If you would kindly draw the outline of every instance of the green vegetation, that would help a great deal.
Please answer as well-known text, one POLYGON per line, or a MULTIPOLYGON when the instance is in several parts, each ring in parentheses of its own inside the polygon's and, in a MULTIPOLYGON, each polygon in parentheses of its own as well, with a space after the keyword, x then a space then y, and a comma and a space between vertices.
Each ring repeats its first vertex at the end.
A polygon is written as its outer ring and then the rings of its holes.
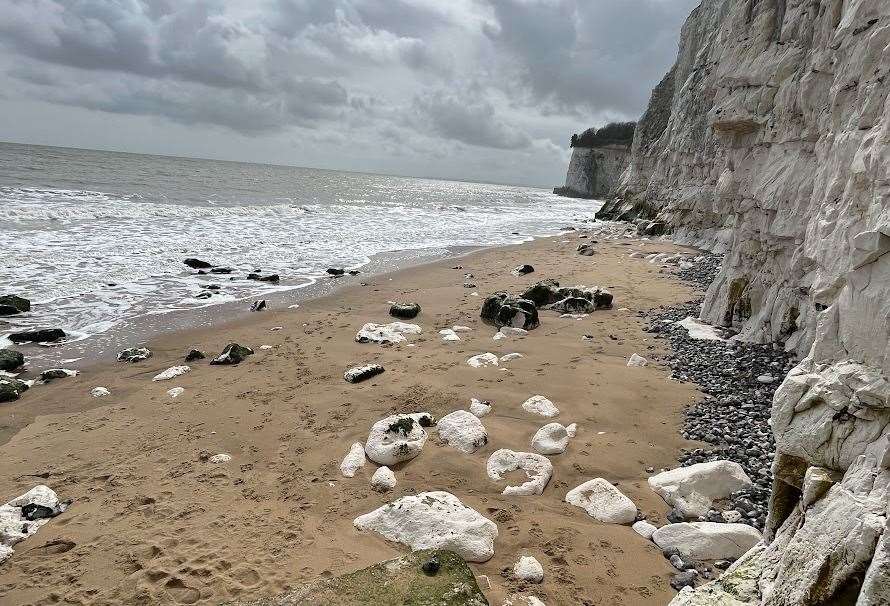
POLYGON ((608 145, 630 145, 633 140, 636 122, 631 121, 629 122, 614 122, 606 125, 599 129, 593 128, 588 129, 579 135, 573 134, 571 140, 571 147, 580 147, 584 148, 597 147, 608 145))

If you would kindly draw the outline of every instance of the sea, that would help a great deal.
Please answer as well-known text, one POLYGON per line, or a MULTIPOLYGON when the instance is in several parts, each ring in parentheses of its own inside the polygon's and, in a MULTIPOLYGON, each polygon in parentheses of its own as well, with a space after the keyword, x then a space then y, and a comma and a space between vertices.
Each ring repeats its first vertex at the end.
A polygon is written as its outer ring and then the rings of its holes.
POLYGON ((596 207, 590 201, 559 197, 547 190, 527 187, 346 172, 262 164, 0 143, 0 294, 16 294, 32 300, 32 312, 2 319, 0 337, 27 327, 63 328, 70 343, 92 339, 141 318, 160 316, 256 299, 275 293, 300 290, 327 279, 327 267, 363 270, 374 259, 401 259, 414 263, 440 258, 462 248, 512 244, 559 232, 562 227, 593 216, 596 207), (201 275, 182 263, 189 256, 234 269, 231 275, 201 275), (248 272, 281 275, 278 285, 248 280, 248 272), (212 292, 211 298, 197 298, 201 292, 212 292))

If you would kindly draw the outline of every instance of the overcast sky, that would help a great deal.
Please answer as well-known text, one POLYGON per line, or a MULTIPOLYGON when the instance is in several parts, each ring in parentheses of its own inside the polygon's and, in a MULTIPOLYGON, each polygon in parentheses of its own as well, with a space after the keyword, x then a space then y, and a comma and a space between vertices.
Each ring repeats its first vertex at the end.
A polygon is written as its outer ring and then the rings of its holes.
POLYGON ((0 0, 0 140, 412 175, 551 186, 564 180, 570 134, 612 120, 636 119, 645 108, 651 89, 675 60, 680 26, 698 0, 0 0))

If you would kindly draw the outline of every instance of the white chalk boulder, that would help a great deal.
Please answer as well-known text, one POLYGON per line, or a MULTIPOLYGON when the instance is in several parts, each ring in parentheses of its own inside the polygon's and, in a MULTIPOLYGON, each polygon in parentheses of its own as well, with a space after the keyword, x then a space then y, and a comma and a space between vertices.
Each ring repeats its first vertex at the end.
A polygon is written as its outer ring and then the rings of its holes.
POLYGON ((614 486, 603 478, 596 478, 580 485, 568 492, 565 498, 566 503, 582 508, 593 518, 603 523, 620 524, 631 524, 637 517, 637 508, 634 503, 614 486))
POLYGON ((443 341, 450 342, 454 342, 461 341, 460 336, 452 329, 443 329, 439 331, 439 333, 443 341))
POLYGON ((467 364, 475 368, 490 366, 499 366, 499 360, 498 356, 489 352, 476 355, 471 357, 467 360, 467 364))
POLYGON ((365 452, 364 447, 360 442, 356 442, 351 447, 349 451, 340 464, 340 468, 341 474, 345 477, 350 478, 354 477, 357 471, 365 465, 365 452))
POLYGON ((373 342, 383 344, 394 344, 403 342, 407 340, 406 335, 416 335, 421 333, 421 327, 415 324, 411 324, 402 322, 394 322, 387 324, 366 323, 356 334, 355 340, 360 343, 366 343, 373 342))
POLYGON ((566 427, 559 423, 549 423, 538 430, 535 434, 532 440, 532 450, 538 453, 546 455, 561 454, 566 450, 570 437, 566 427))
POLYGON ((657 527, 649 522, 645 520, 640 520, 632 524, 632 528, 636 533, 645 538, 651 540, 652 536, 657 529, 657 527))
POLYGON ((156 375, 153 379, 154 382, 169 380, 182 375, 190 371, 190 367, 186 365, 180 365, 171 367, 156 375))
POLYGON ((441 418, 436 425, 440 437, 451 446, 467 454, 472 454, 489 442, 485 428, 477 416, 464 410, 457 410, 441 418))
POLYGON ((515 495, 524 496, 541 494, 552 476, 552 465, 546 457, 535 453, 517 452, 507 449, 499 449, 490 456, 487 462, 486 468, 488 476, 493 480, 500 481, 505 474, 518 470, 524 471, 528 480, 522 484, 517 486, 507 485, 501 493, 505 495, 515 495))
POLYGON ((382 466, 375 471, 371 478, 370 483, 372 489, 381 493, 390 491, 396 486, 397 482, 396 477, 392 470, 385 466, 382 466))
POLYGON ((481 418, 487 415, 491 412, 492 408, 491 404, 487 401, 483 401, 475 398, 471 398, 471 403, 469 407, 469 411, 474 415, 479 418, 481 418))
POLYGON ((494 541, 498 535, 497 525, 473 509, 464 505, 456 496, 444 491, 433 491, 400 498, 354 520, 355 527, 360 530, 376 532, 388 540, 404 544, 413 550, 432 549, 445 549, 454 551, 466 560, 472 562, 485 562, 494 555, 494 541))
POLYGON ((388 466, 412 459, 420 454, 427 439, 428 435, 424 428, 433 425, 433 417, 428 413, 414 413, 392 415, 377 422, 372 426, 365 447, 365 451, 369 459, 379 464, 388 466))
POLYGON ((661 550, 675 549, 682 558, 696 560, 736 559, 760 542, 762 537, 758 530, 748 525, 711 522, 683 522, 662 526, 652 534, 652 539, 661 550))
POLYGON ((540 395, 534 395, 522 404, 522 408, 528 412, 544 417, 550 418, 559 415, 559 410, 552 401, 545 397, 540 395))
POLYGON ((90 395, 95 398, 100 398, 110 396, 111 392, 107 388, 103 387, 95 387, 90 391, 90 395))
POLYGON ((0 506, 0 565, 11 556, 15 545, 37 532, 40 527, 48 522, 50 517, 62 512, 67 508, 67 503, 61 503, 54 491, 45 485, 38 485, 27 492, 0 506), (22 508, 28 506, 36 506, 40 508, 47 508, 52 513, 48 516, 38 516, 34 519, 29 519, 22 508))
POLYGON ((629 358, 629 359, 626 365, 629 367, 643 367, 647 365, 648 361, 647 359, 635 353, 629 358))
POLYGON ((694 519, 707 514, 716 501, 728 498, 732 493, 752 485, 752 481, 738 463, 726 460, 717 460, 674 469, 657 474, 648 478, 649 487, 687 519, 694 519))
POLYGON ((519 580, 532 583, 542 583, 544 576, 544 571, 542 566, 538 560, 531 556, 521 556, 518 561, 514 564, 513 571, 514 577, 519 580))

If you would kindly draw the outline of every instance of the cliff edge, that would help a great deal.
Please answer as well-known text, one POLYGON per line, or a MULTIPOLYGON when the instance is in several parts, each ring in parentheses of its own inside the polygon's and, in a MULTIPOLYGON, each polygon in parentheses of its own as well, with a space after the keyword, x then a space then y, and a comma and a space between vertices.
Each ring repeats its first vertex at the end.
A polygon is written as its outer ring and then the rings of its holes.
POLYGON ((627 167, 630 155, 630 148, 626 145, 615 144, 595 147, 574 147, 566 177, 565 186, 554 188, 554 193, 568 197, 599 199, 605 199, 613 192, 623 172, 627 167))
POLYGON ((636 220, 644 233, 651 221, 666 227, 677 240, 725 253, 722 269, 708 291, 700 316, 709 323, 738 328, 742 340, 780 343, 803 358, 776 393, 771 419, 777 450, 765 546, 743 558, 720 582, 680 593, 675 604, 761 604, 770 606, 845 603, 863 606, 890 605, 890 535, 887 531, 890 489, 890 167, 890 3, 885 0, 704 0, 683 26, 677 62, 655 90, 635 133, 629 165, 598 218, 636 220))

